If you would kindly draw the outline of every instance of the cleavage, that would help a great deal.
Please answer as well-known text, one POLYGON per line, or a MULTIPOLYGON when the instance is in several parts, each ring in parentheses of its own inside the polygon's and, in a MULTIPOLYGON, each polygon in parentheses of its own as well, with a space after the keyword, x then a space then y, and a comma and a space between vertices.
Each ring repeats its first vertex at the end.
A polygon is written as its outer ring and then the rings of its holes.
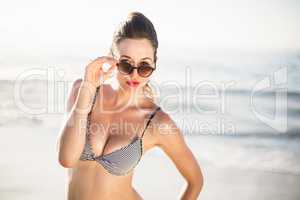
POLYGON ((92 149, 92 151, 95 155, 97 157, 101 155, 106 155, 116 151, 124 147, 129 145, 133 141, 136 136, 138 136, 141 131, 141 126, 131 123, 127 123, 129 127, 124 128, 126 123, 123 119, 119 122, 110 123, 107 117, 105 118, 98 118, 96 123, 92 121, 94 121, 92 115, 91 116, 89 134, 89 139, 92 149))

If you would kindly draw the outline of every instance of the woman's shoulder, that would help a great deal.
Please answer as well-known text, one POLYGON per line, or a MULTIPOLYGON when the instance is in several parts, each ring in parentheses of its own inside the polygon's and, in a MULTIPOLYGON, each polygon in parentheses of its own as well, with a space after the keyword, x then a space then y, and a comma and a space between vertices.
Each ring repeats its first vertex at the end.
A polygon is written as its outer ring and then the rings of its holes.
POLYGON ((157 106, 159 107, 158 111, 157 109, 154 118, 153 116, 152 122, 155 127, 156 134, 157 133, 162 133, 170 129, 177 129, 178 127, 175 121, 169 113, 164 110, 161 106, 157 106))
POLYGON ((154 122, 155 122, 161 125, 161 124, 165 124, 170 125, 174 124, 174 122, 172 118, 169 113, 164 110, 161 106, 157 105, 156 110, 154 118, 153 116, 154 122))

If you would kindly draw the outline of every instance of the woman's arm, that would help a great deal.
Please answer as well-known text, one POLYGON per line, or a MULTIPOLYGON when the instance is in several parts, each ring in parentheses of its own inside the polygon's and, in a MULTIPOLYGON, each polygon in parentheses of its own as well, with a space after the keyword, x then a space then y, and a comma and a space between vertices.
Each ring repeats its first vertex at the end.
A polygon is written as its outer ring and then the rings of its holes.
POLYGON ((92 105, 97 88, 103 87, 103 82, 109 78, 110 78, 113 71, 116 67, 117 62, 114 58, 106 56, 102 56, 97 58, 90 63, 85 67, 85 72, 83 80, 78 80, 74 82, 69 98, 67 102, 67 121, 61 131, 60 137, 58 140, 58 148, 59 153, 58 158, 60 164, 65 167, 70 168, 74 166, 79 159, 84 148, 86 135, 86 129, 87 117, 92 107, 92 105), (102 67, 104 63, 108 63, 111 67, 109 69, 104 71, 102 67))
POLYGON ((95 94, 95 88, 80 79, 79 79, 74 82, 66 105, 67 109, 66 112, 67 116, 65 125, 62 128, 60 132, 57 144, 58 152, 58 158, 59 162, 63 167, 70 168, 76 164, 79 159, 84 147, 85 141, 86 127, 87 115, 91 108, 92 101, 95 94))
POLYGON ((203 176, 199 165, 196 159, 191 151, 187 145, 182 134, 180 130, 176 125, 174 121, 167 114, 162 111, 157 112, 157 117, 154 117, 154 134, 157 139, 157 146, 161 148, 170 158, 174 163, 176 167, 187 182, 187 186, 184 192, 181 196, 181 200, 196 200, 203 186, 203 176))

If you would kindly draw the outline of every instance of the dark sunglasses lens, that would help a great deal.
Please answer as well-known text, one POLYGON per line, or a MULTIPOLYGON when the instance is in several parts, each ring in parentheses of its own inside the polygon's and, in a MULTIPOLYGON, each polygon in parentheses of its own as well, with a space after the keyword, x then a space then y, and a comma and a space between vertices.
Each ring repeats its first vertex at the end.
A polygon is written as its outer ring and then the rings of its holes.
POLYGON ((122 61, 118 63, 118 69, 121 73, 126 74, 130 74, 132 70, 132 68, 131 64, 127 62, 122 61))
POLYGON ((145 66, 143 65, 139 67, 138 70, 138 74, 143 77, 147 77, 151 75, 154 70, 155 69, 150 66, 146 65, 145 66))

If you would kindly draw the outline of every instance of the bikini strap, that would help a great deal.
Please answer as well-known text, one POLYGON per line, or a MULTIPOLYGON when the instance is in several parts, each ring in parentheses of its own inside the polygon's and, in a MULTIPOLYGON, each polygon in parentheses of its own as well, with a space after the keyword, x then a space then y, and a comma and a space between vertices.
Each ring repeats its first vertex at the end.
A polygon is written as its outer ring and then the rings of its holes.
POLYGON ((90 116, 93 108, 96 101, 96 98, 98 94, 99 89, 101 85, 97 87, 95 93, 95 94, 93 98, 91 109, 89 113, 88 112, 87 121, 87 125, 86 138, 87 142, 86 140, 86 145, 88 145, 88 148, 91 155, 94 160, 94 158, 95 155, 92 149, 92 147, 89 140, 90 140, 88 136, 88 134, 89 130, 88 132, 90 125, 90 116))
POLYGON ((161 109, 160 107, 157 107, 154 112, 153 112, 149 118, 149 120, 148 120, 145 128, 143 132, 141 137, 143 137, 144 133, 151 121, 151 120, 155 115, 157 111, 161 109))
POLYGON ((91 109, 89 113, 87 114, 90 115, 91 113, 93 108, 96 101, 96 98, 98 94, 99 89, 101 85, 99 86, 97 86, 94 97, 93 98, 91 109))

